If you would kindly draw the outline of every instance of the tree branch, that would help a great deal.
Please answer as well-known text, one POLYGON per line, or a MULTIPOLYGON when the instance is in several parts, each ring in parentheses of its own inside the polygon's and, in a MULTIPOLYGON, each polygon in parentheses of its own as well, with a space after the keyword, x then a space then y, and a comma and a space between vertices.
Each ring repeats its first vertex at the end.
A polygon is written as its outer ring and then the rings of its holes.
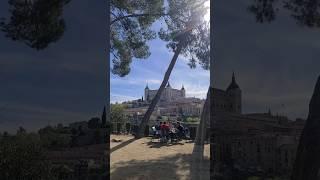
POLYGON ((124 16, 118 17, 115 19, 111 21, 110 25, 111 25, 117 21, 127 18, 134 17, 149 16, 166 16, 170 14, 160 13, 151 14, 149 13, 145 13, 143 14, 132 14, 124 16))
POLYGON ((113 55, 115 59, 121 59, 114 53, 113 49, 112 51, 110 51, 113 55))

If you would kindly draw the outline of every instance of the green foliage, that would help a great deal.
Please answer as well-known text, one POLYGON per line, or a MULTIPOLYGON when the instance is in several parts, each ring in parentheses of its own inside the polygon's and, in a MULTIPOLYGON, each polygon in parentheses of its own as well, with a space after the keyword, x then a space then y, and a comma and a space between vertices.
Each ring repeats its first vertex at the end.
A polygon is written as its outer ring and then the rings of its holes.
POLYGON ((209 8, 205 6, 205 0, 169 0, 168 3, 168 12, 169 16, 165 16, 165 20, 167 27, 161 29, 159 33, 159 37, 163 40, 167 42, 167 47, 173 51, 177 49, 178 44, 183 45, 182 54, 189 59, 189 64, 190 68, 195 68, 197 64, 200 64, 203 68, 207 70, 209 69, 210 54, 210 23, 203 18, 209 10, 209 8))
POLYGON ((94 133, 94 143, 98 144, 103 142, 103 140, 102 133, 100 129, 96 129, 94 133))
POLYGON ((196 117, 187 117, 185 120, 185 122, 200 122, 200 118, 196 117))
POLYGON ((65 23, 62 17, 64 4, 65 5, 71 1, 69 0, 22 0, 9 0, 10 9, 11 15, 10 19, 7 23, 6 19, 2 18, 0 22, 0 30, 5 33, 6 37, 10 38, 15 41, 23 42, 30 47, 39 50, 45 49, 49 44, 57 41, 61 38, 64 33, 65 29, 65 23))
POLYGON ((122 77, 126 75, 130 72, 130 65, 133 58, 142 59, 147 59, 150 55, 149 47, 147 44, 148 41, 156 38, 156 32, 150 29, 153 22, 154 22, 163 15, 163 7, 164 0, 111 0, 111 27, 110 36, 111 52, 113 55, 113 64, 112 73, 113 73, 122 77))
POLYGON ((255 0, 253 4, 251 4, 248 8, 248 10, 254 14, 255 14, 256 18, 256 21, 260 23, 265 22, 270 22, 274 20, 276 16, 276 12, 277 12, 274 6, 273 5, 275 2, 275 0, 267 0, 257 1, 255 0))
POLYGON ((26 132, 26 131, 23 127, 19 127, 18 131, 17 129, 17 134, 25 134, 26 132))
POLYGON ((253 0, 253 2, 248 8, 249 12, 255 15, 256 21, 260 23, 271 22, 275 20, 280 10, 288 10, 292 18, 296 20, 297 24, 302 26, 313 27, 320 27, 320 4, 318 0, 253 0))
POLYGON ((4 131, 2 136, 4 137, 8 137, 9 135, 10 134, 6 131, 4 131))
POLYGON ((100 118, 96 117, 92 118, 88 121, 88 128, 93 129, 95 129, 101 127, 100 120, 100 118))
POLYGON ((107 127, 107 121, 106 112, 106 108, 104 105, 102 116, 101 115, 102 126, 103 128, 107 127))
POLYGON ((42 146, 49 149, 57 148, 68 147, 70 143, 71 139, 71 135, 69 131, 67 135, 64 131, 63 131, 60 129, 54 128, 50 126, 46 126, 48 127, 43 128, 38 131, 38 133, 40 136, 40 141, 42 146))
POLYGON ((111 107, 110 118, 112 123, 121 123, 121 124, 125 122, 127 119, 124 113, 125 107, 124 105, 120 104, 112 104, 111 107))
POLYGON ((36 134, 28 134, 24 133, 13 136, 8 136, 4 138, 0 139, 0 175, 1 179, 5 180, 18 179, 30 179, 35 180, 46 179, 50 179, 50 165, 46 160, 44 151, 40 144, 40 137, 36 134))
POLYGON ((184 43, 183 54, 190 59, 189 66, 194 69, 198 63, 205 69, 209 69, 210 46, 209 26, 209 22, 206 22, 203 17, 209 10, 204 4, 205 0, 168 0, 166 7, 163 0, 141 0, 135 1, 131 0, 117 1, 115 0, 111 2, 111 51, 113 58, 113 73, 122 77, 126 75, 130 72, 130 65, 133 58, 142 59, 148 58, 150 54, 149 48, 147 42, 156 38, 156 32, 151 29, 151 24, 157 20, 165 20, 167 28, 162 28, 160 32, 158 33, 160 38, 168 42, 168 47, 174 51, 181 38, 185 41, 184 43))

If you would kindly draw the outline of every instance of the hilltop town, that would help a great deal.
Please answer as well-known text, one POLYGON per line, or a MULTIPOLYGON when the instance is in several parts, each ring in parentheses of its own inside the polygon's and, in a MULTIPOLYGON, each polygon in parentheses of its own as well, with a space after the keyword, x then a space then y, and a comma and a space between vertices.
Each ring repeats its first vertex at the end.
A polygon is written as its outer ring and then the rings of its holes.
MULTIPOLYGON (((164 121, 173 122, 180 121, 187 125, 195 128, 199 121, 200 116, 202 112, 203 107, 205 100, 203 99, 192 97, 186 97, 187 91, 182 84, 181 89, 176 89, 172 87, 169 82, 166 87, 160 98, 160 100, 151 116, 147 130, 152 126, 156 124, 160 121, 164 121)), ((152 98, 156 95, 157 90, 149 89, 147 84, 144 90, 144 94, 141 98, 136 100, 123 102, 121 105, 125 107, 123 113, 125 116, 125 121, 119 123, 119 121, 112 121, 112 117, 111 119, 112 127, 113 131, 121 131, 132 132, 134 127, 137 127, 140 123, 151 102, 152 98)), ((192 136, 195 136, 194 132, 192 136)))

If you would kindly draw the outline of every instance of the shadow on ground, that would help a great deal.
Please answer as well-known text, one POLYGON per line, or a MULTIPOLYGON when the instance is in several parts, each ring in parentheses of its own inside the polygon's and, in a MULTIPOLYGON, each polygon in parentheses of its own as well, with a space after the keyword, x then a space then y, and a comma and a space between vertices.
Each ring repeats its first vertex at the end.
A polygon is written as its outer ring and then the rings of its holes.
POLYGON ((146 161, 140 160, 132 160, 128 162, 121 162, 114 164, 115 170, 111 174, 111 179, 116 180, 148 180, 152 179, 163 180, 190 180, 195 176, 190 175, 190 171, 193 173, 202 173, 203 180, 209 180, 209 176, 210 162, 208 158, 203 160, 204 164, 202 169, 196 172, 191 170, 192 155, 178 154, 173 156, 169 156, 164 158, 146 161))
POLYGON ((128 145, 131 143, 132 143, 138 139, 133 138, 131 139, 130 139, 119 144, 110 149, 110 153, 111 153, 128 145))
POLYGON ((154 142, 150 142, 152 141, 145 143, 151 148, 160 148, 166 146, 166 147, 178 145, 184 145, 184 143, 180 142, 172 142, 168 143, 154 142))

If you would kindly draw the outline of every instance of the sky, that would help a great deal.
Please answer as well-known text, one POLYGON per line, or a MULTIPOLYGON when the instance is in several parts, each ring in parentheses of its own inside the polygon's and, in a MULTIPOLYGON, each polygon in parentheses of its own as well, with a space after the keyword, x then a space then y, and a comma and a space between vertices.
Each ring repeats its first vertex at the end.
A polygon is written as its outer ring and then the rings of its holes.
MULTIPOLYGON (((64 17, 66 21, 67 29, 62 39, 41 51, 37 51, 19 42, 14 42, 7 38, 0 31, 0 80, 1 84, 0 93, 0 132, 6 130, 14 133, 20 125, 29 130, 36 130, 49 124, 54 125, 58 123, 68 124, 70 122, 88 120, 92 117, 100 116, 107 96, 106 73, 105 35, 106 31, 105 16, 105 2, 99 1, 78 0, 72 2, 65 8, 64 17)), ((293 119, 298 117, 306 118, 308 111, 308 105, 316 80, 319 75, 320 36, 318 30, 304 28, 300 27, 285 13, 280 14, 275 22, 261 25, 256 23, 253 16, 246 11, 249 0, 234 0, 230 1, 215 1, 214 14, 215 27, 214 42, 214 87, 225 89, 231 81, 231 75, 233 70, 243 95, 243 113, 258 112, 266 112, 269 107, 272 112, 287 115, 293 119)), ((165 47, 165 43, 159 40, 150 41, 151 56, 144 60, 134 60, 129 75, 123 78, 111 75, 111 102, 136 99, 142 96, 147 82, 151 89, 157 89, 160 85, 165 71, 173 54, 165 47)), ((190 69, 187 64, 187 59, 180 56, 169 80, 171 85, 175 88, 180 89, 183 83, 188 97, 205 97, 209 83, 209 72, 200 68, 190 69)), ((9 17, 7 1, 0 1, 0 17, 9 17)))
MULTIPOLYGON (((147 59, 134 59, 131 68, 131 72, 125 77, 121 77, 111 74, 111 95, 110 93, 111 103, 121 102, 131 100, 140 99, 144 94, 144 90, 147 84, 150 89, 158 89, 163 79, 165 73, 174 54, 166 47, 166 43, 158 38, 148 42, 151 54, 147 59)), ((192 70, 188 65, 189 60, 185 56, 180 55, 170 77, 169 82, 172 88, 181 89, 183 84, 185 88, 187 97, 195 97, 203 99, 205 98, 208 90, 210 78, 210 72, 201 68, 200 66, 192 70)), ((159 21, 158 21, 153 24, 152 29, 156 31, 165 26, 159 21)), ((210 19, 210 12, 207 13, 206 20, 210 19)), ((207 7, 210 3, 206 3, 207 7)))
POLYGON ((287 11, 281 11, 274 22, 265 24, 260 24, 256 23, 253 15, 248 13, 247 6, 254 1, 248 0, 233 0, 229 1, 215 1, 214 12, 214 63, 214 83, 215 87, 225 89, 228 85, 231 79, 230 72, 235 71, 237 81, 242 91, 243 106, 243 113, 266 112, 270 108, 273 114, 285 115, 292 119, 299 118, 306 118, 308 114, 308 106, 317 79, 320 74, 320 62, 319 58, 320 54, 320 38, 319 29, 310 29, 297 25, 295 21, 290 17, 287 11))
MULTIPOLYGON (((164 74, 174 54, 170 50, 166 48, 166 43, 159 39, 154 39, 149 44, 151 54, 149 58, 145 59, 134 59, 131 68, 131 72, 126 77, 121 77, 111 74, 111 95, 110 93, 111 103, 127 101, 141 98, 144 94, 144 89, 148 83, 149 89, 158 89, 163 79, 164 74)), ((188 65, 188 59, 180 55, 170 77, 169 82, 172 88, 181 89, 182 85, 186 88, 186 96, 189 97, 205 98, 209 85, 210 75, 208 70, 203 70, 200 66, 194 69, 190 69, 188 65)), ((155 29, 160 27, 160 23, 155 23, 153 27, 155 29)))
MULTIPOLYGON (((88 120, 92 117, 101 116, 107 93, 106 88, 106 58, 105 49, 106 45, 105 36, 106 31, 105 16, 105 1, 96 1, 78 0, 70 2, 65 9, 63 16, 66 22, 66 31, 63 37, 57 42, 50 45, 46 50, 38 51, 30 48, 24 44, 19 42, 15 42, 5 37, 0 31, 0 80, 1 84, 0 93, 0 132, 5 130, 11 132, 15 132, 19 126, 24 126, 27 130, 34 131, 49 124, 54 126, 58 123, 67 124, 71 122, 88 120)), ((4 17, 9 18, 7 1, 0 1, 0 17, 4 17)))

